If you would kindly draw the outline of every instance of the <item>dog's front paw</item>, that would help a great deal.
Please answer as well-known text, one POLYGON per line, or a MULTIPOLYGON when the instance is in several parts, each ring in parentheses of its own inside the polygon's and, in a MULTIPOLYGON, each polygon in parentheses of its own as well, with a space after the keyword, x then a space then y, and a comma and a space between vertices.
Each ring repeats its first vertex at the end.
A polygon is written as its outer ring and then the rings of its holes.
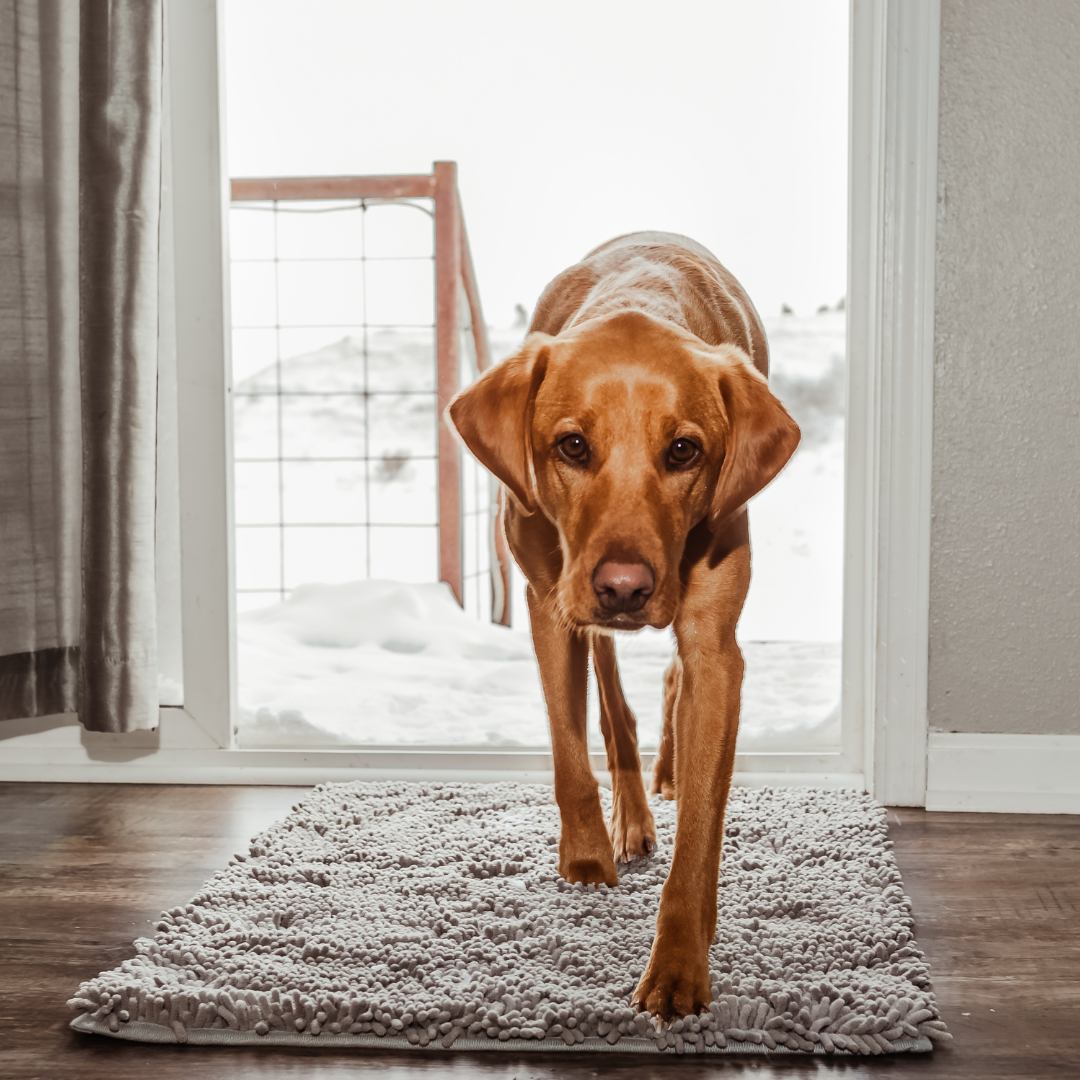
POLYGON ((610 842, 605 831, 601 837, 568 836, 565 832, 560 841, 559 874, 569 883, 605 884, 612 888, 618 884, 618 876, 610 842))
POLYGON ((636 858, 650 855, 657 847, 656 829, 639 774, 637 776, 615 785, 610 833, 616 863, 628 863, 636 858))
POLYGON ((656 942, 649 963, 632 997, 632 1002, 637 1008, 665 1021, 688 1015, 695 1015, 707 1009, 712 1000, 711 989, 708 976, 707 951, 699 956, 691 956, 684 950, 672 950, 659 947, 656 942))

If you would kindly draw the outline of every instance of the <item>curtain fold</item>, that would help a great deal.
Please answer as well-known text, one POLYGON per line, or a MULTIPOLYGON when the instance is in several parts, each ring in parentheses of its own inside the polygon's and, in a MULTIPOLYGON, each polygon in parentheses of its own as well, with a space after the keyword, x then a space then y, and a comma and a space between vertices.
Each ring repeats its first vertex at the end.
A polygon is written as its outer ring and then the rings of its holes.
POLYGON ((161 180, 162 0, 0 0, 0 719, 75 712, 91 730, 123 731, 156 726, 158 701, 154 550, 159 229, 161 180))
POLYGON ((90 730, 117 731, 156 726, 158 701, 154 530, 155 520, 158 273, 161 175, 162 7, 151 0, 81 0, 79 170, 81 377, 83 446, 82 589, 83 594, 79 686, 79 719, 90 730))

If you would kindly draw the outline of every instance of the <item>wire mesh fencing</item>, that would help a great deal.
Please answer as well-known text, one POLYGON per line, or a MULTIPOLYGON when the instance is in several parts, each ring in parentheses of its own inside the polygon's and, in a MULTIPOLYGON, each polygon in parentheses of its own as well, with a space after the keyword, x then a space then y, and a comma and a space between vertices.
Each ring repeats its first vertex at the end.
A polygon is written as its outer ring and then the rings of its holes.
POLYGON ((439 163, 431 176, 233 181, 231 224, 233 333, 234 485, 237 596, 240 609, 281 601, 305 582, 331 583, 371 578, 418 582, 445 580, 467 611, 508 624, 508 560, 497 526, 493 482, 461 449, 441 418, 446 402, 489 363, 487 341, 451 163, 439 163))

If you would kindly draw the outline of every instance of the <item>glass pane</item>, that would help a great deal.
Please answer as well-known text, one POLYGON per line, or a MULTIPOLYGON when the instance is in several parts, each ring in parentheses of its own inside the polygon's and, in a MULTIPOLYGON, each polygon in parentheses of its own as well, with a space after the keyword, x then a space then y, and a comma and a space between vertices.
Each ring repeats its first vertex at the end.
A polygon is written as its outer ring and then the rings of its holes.
POLYGON ((281 584, 281 548, 282 542, 280 529, 275 527, 239 527, 236 532, 236 584, 238 590, 278 590, 281 584))
POLYGON ((486 620, 491 618, 491 579, 489 574, 483 573, 465 578, 464 599, 464 609, 472 617, 479 620, 486 620))
POLYGON ((367 530, 362 527, 340 527, 322 528, 290 526, 284 530, 285 564, 285 585, 289 590, 308 583, 340 583, 359 580, 367 577, 367 530))
POLYGON ((475 575, 480 567, 477 548, 478 534, 478 522, 475 514, 465 514, 463 521, 463 542, 464 572, 466 576, 475 575))
POLYGON ((278 332, 274 329, 234 329, 232 335, 232 374, 234 390, 240 391, 259 388, 276 389, 276 362, 278 355, 278 332))
POLYGON ((262 260, 274 259, 275 253, 274 216, 271 203, 246 202, 233 205, 229 215, 230 239, 230 256, 234 262, 253 259, 262 260))
POLYGON ((278 455, 278 396, 266 394, 254 396, 240 394, 233 397, 234 454, 237 459, 259 459, 276 460, 278 455))
POLYGON ((463 454, 461 471, 462 475, 462 513, 467 516, 477 512, 477 484, 476 479, 477 467, 475 461, 471 459, 471 455, 463 454))
POLYGON ((370 398, 369 409, 370 438, 369 451, 373 458, 433 456, 437 455, 437 401, 434 394, 380 395, 370 398))
POLYGON ((372 326, 399 326, 430 325, 434 323, 434 278, 433 265, 430 261, 400 260, 373 260, 365 264, 367 319, 372 326))
POLYGON ((770 343, 770 385, 803 430, 800 446, 784 470, 750 505, 750 519, 754 557, 753 578, 738 630, 745 657, 743 721, 739 732, 742 749, 818 750, 836 746, 839 736, 840 674, 843 586, 845 341, 845 313, 833 307, 811 314, 788 314, 764 319, 770 343))
POLYGON ((284 519, 287 524, 362 523, 366 520, 365 466, 363 461, 343 461, 297 462, 285 461, 282 466, 284 489, 284 519))
POLYGON ((339 203, 328 200, 319 200, 312 202, 292 202, 284 201, 279 204, 278 227, 278 257, 282 260, 359 258, 362 252, 361 213, 355 202, 339 203))
POLYGON ((278 524, 280 505, 279 467, 276 462, 262 463, 236 462, 234 467, 235 481, 234 492, 236 525, 258 524, 278 524))
POLYGON ((304 395, 286 394, 281 397, 282 421, 282 453, 286 458, 307 457, 333 457, 362 458, 365 452, 365 398, 352 394, 310 394, 304 395))
POLYGON ((271 263, 250 263, 236 262, 232 264, 230 301, 234 327, 259 327, 272 328, 278 323, 276 305, 277 289, 275 265, 271 263))
POLYGON ((359 263, 316 261, 304 262, 281 262, 278 268, 278 313, 280 325, 290 327, 333 326, 344 327, 364 323, 364 286, 362 269, 359 263))
POLYGON ((281 386, 284 391, 305 392, 331 392, 344 391, 363 392, 365 385, 364 330, 362 326, 350 327, 283 328, 280 332, 280 347, 283 360, 281 367, 281 386))
POLYGON ((437 464, 434 460, 411 459, 406 455, 386 455, 369 463, 371 522, 383 524, 438 524, 437 490, 437 464))
POLYGON ((371 259, 413 257, 432 257, 434 253, 434 237, 433 200, 422 200, 426 210, 419 205, 405 202, 369 205, 364 219, 366 256, 371 259))
POLYGON ((428 583, 436 581, 438 576, 438 528, 394 528, 373 526, 370 531, 371 575, 372 579, 417 583, 428 583))
MULTIPOLYGON (((247 592, 238 590, 236 600, 237 612, 242 613, 277 606, 281 600, 280 590, 263 590, 247 592)), ((241 669, 241 679, 244 677, 241 669)))
MULTIPOLYGON (((738 631, 746 660, 740 750, 821 749, 837 746, 843 553, 844 315, 837 307, 845 278, 848 4, 796 5, 779 22, 753 4, 677 5, 635 25, 613 0, 597 0, 605 17, 582 23, 568 53, 542 36, 519 36, 513 50, 489 50, 485 65, 460 64, 491 18, 467 11, 439 24, 435 51, 368 50, 357 64, 355 46, 374 25, 360 6, 337 0, 303 32, 319 47, 298 49, 295 24, 260 20, 271 48, 252 49, 242 27, 262 11, 257 3, 235 0, 227 45, 230 76, 245 88, 230 119, 230 163, 247 175, 418 172, 428 168, 435 142, 452 148, 494 359, 517 351, 544 283, 603 241, 641 222, 665 220, 715 251, 766 314, 773 388, 803 428, 803 444, 787 468, 749 507, 755 572, 738 631), (592 59, 591 82, 520 80, 521 69, 566 64, 581 43, 592 59), (385 92, 402 80, 439 86, 438 101, 385 92), (701 118, 724 114, 728 138, 700 140, 701 118), (647 50, 659 77, 643 81, 624 57, 647 50), (629 146, 660 149, 628 169, 629 146), (717 66, 716 41, 740 40, 717 66), (600 113, 611 123, 599 143, 592 127, 600 113), (738 146, 752 168, 733 168, 732 146, 738 146), (627 49, 607 48, 615 24, 627 49)), ((531 645, 521 575, 513 571, 514 630, 489 623, 492 520, 487 475, 466 462, 462 476, 465 612, 439 583, 438 528, 411 523, 437 521, 433 217, 411 201, 282 202, 276 211, 232 211, 236 453, 269 460, 236 464, 237 520, 277 526, 237 541, 245 581, 260 587, 240 594, 241 707, 266 731, 329 742, 547 744, 547 720, 531 645), (276 603, 272 537, 285 542, 284 577, 295 592, 276 603), (283 493, 279 491, 277 453, 307 460, 282 463, 283 493), (284 397, 241 401, 253 389, 284 397)), ((616 638, 626 696, 638 716, 640 744, 655 747, 660 731, 663 677, 673 649, 670 631, 648 631, 616 638)), ((410 42, 423 29, 407 7, 382 6, 381 38, 410 42)), ((462 332, 462 372, 471 379, 470 340, 462 332)), ((591 739, 598 743, 593 693, 591 739)))
POLYGON ((784 642, 764 642, 746 641, 743 645, 745 663, 743 721, 740 732, 742 742, 758 749, 788 752, 825 749, 838 743, 840 735, 839 691, 841 650, 839 642, 794 641, 784 642))
POLYGON ((412 390, 435 391, 437 375, 434 330, 374 330, 369 331, 367 342, 367 355, 368 385, 372 391, 399 391, 412 390))

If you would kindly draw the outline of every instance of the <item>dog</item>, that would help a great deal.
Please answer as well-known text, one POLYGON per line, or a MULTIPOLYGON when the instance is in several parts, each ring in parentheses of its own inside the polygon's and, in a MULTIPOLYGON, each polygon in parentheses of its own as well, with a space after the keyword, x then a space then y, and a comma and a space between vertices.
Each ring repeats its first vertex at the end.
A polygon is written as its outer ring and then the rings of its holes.
POLYGON ((557 804, 560 812, 559 872, 568 882, 618 884, 616 864, 652 853, 657 837, 642 778, 634 718, 621 689, 612 633, 673 626, 678 650, 665 676, 662 737, 651 789, 677 801, 677 828, 670 872, 662 891, 651 955, 631 1003, 663 1020, 699 1012, 711 1003, 708 951, 716 928, 718 880, 725 811, 734 765, 744 662, 734 634, 751 578, 747 502, 776 476, 799 445, 799 428, 767 386, 768 346, 759 316, 741 285, 707 249, 685 236, 641 231, 611 240, 556 277, 542 293, 522 350, 490 369, 448 404, 449 421, 469 450, 505 487, 502 521, 509 548, 525 576, 533 640, 550 724, 557 804), (613 793, 610 828, 605 824, 586 740, 587 669, 591 652, 613 793))

